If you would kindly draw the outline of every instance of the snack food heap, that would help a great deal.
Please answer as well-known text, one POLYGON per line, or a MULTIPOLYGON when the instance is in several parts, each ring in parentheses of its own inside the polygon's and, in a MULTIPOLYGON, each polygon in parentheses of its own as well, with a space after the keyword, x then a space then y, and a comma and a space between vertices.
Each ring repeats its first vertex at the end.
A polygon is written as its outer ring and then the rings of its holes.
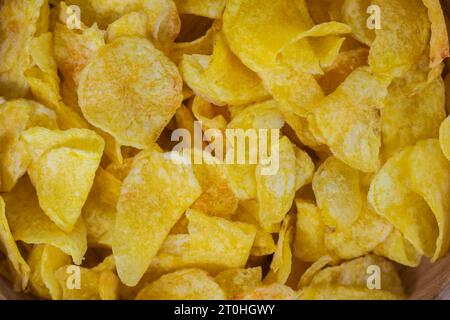
MULTIPOLYGON (((399 271, 419 265, 424 258, 436 262, 450 250, 450 103, 446 103, 446 58, 450 55, 446 18, 438 0, 5 0, 0 1, 0 248, 0 273, 16 289, 44 299, 403 299, 408 297, 399 271), (264 162, 226 162, 208 148, 209 137, 238 130, 276 148, 277 171, 264 175, 264 162), (176 152, 173 136, 182 129, 194 140, 199 130, 203 140, 176 152), (278 135, 267 140, 261 134, 270 130, 278 135), (204 158, 203 162, 189 161, 191 156, 204 158)), ((244 150, 244 156, 251 154, 250 142, 244 150)))

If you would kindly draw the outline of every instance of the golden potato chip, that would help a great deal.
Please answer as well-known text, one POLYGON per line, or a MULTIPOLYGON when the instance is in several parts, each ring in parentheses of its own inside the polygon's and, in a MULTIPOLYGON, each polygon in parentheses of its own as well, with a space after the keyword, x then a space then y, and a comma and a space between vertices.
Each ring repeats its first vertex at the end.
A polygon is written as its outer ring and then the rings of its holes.
POLYGON ((7 192, 11 190, 17 181, 26 171, 31 161, 30 157, 23 142, 19 140, 21 133, 27 129, 34 126, 39 126, 46 127, 50 129, 57 129, 56 116, 53 112, 40 104, 30 100, 19 99, 8 101, 0 106, 0 192, 7 192))
POLYGON ((403 265, 412 267, 416 267, 420 264, 422 256, 409 241, 405 239, 403 235, 395 228, 386 239, 372 251, 376 254, 385 257, 391 260, 403 265))
POLYGON ((57 227, 45 214, 40 207, 35 191, 28 178, 29 177, 23 177, 11 192, 3 195, 6 205, 6 212, 7 216, 13 236, 16 241, 22 241, 29 244, 46 244, 54 246, 72 257, 73 261, 77 264, 81 264, 85 253, 87 249, 86 232, 86 228, 82 218, 78 219, 74 229, 71 233, 66 233, 57 227))
POLYGON ((294 234, 293 219, 290 215, 287 215, 283 221, 281 229, 278 235, 277 247, 273 257, 270 265, 270 269, 264 280, 264 283, 269 284, 274 282, 282 284, 285 284, 291 272, 292 264, 292 255, 291 246, 293 239, 294 234))
POLYGON ((120 181, 123 181, 128 175, 131 170, 134 158, 127 158, 121 163, 111 163, 106 169, 107 173, 108 172, 120 181))
POLYGON ((17 291, 21 290, 25 290, 28 284, 29 279, 30 275, 30 268, 26 262, 23 258, 16 244, 12 234, 9 226, 7 217, 5 213, 5 203, 2 197, 0 195, 0 251, 5 253, 10 267, 13 272, 14 287, 17 291))
POLYGON ((321 257, 307 268, 300 278, 298 283, 296 287, 301 288, 308 286, 311 282, 317 273, 319 273, 322 269, 328 265, 332 264, 334 262, 339 262, 339 260, 333 258, 333 257, 329 255, 325 255, 321 257))
POLYGON ((83 113, 89 122, 114 136, 120 144, 140 148, 149 147, 154 143, 164 128, 180 106, 182 101, 182 82, 175 65, 171 62, 147 40, 139 38, 123 37, 103 47, 96 53, 82 73, 78 90, 79 102, 83 113))
POLYGON ((226 0, 205 0, 207 1, 199 0, 175 0, 179 14, 189 14, 207 17, 213 19, 221 19, 222 15, 224 8, 225 8, 226 0))
POLYGON ((294 147, 296 159, 296 191, 300 190, 304 186, 312 182, 313 177, 315 169, 315 165, 309 155, 298 147, 294 147))
POLYGON ((258 219, 262 228, 266 230, 273 224, 280 223, 291 208, 295 195, 296 179, 295 168, 296 164, 295 151, 292 143, 285 137, 279 141, 279 167, 277 172, 273 175, 262 175, 262 167, 259 163, 256 170, 256 176, 257 198, 259 206, 259 210, 258 219))
POLYGON ((164 275, 160 278, 147 286, 138 293, 136 300, 221 300, 225 299, 225 293, 215 281, 205 271, 198 269, 186 269, 164 275))
POLYGON ((427 11, 421 0, 373 0, 372 4, 378 6, 382 12, 381 23, 381 28, 375 30, 376 37, 371 46, 369 57, 369 64, 375 73, 383 73, 395 76, 401 75, 403 71, 418 62, 421 56, 425 50, 430 36, 430 23, 427 15, 427 11))
POLYGON ((440 141, 441 147, 445 155, 450 162, 450 117, 448 117, 442 124, 440 128, 440 141))
POLYGON ((50 245, 35 245, 28 258, 28 262, 31 269, 30 280, 30 289, 33 294, 39 297, 47 299, 60 300, 62 297, 62 291, 55 276, 55 272, 61 267, 71 263, 70 257, 58 249, 50 245))
POLYGON ((269 232, 265 231, 260 228, 258 228, 256 233, 255 238, 252 249, 250 254, 253 256, 266 256, 275 253, 276 247, 275 243, 272 236, 269 232))
POLYGON ((112 248, 113 232, 115 223, 116 211, 116 205, 119 197, 121 186, 121 181, 117 179, 111 174, 99 167, 92 188, 83 208, 82 213, 87 229, 87 239, 90 247, 103 247, 112 248))
POLYGON ((341 15, 342 21, 349 25, 352 29, 352 37, 370 47, 375 39, 375 31, 367 27, 368 15, 367 11, 371 4, 372 0, 344 0, 341 9, 341 15))
POLYGON ((66 232, 71 232, 81 214, 81 210, 87 198, 103 153, 104 145, 103 139, 94 132, 84 129, 73 129, 66 131, 53 131, 39 127, 35 127, 24 132, 21 139, 27 145, 32 161, 28 171, 31 180, 37 191, 40 205, 45 213, 59 227, 66 232), (67 198, 67 194, 72 195, 67 198))
POLYGON ((212 56, 198 55, 185 55, 181 63, 180 68, 183 78, 188 86, 198 95, 202 97, 209 102, 219 106, 230 105, 238 105, 247 104, 260 101, 270 97, 263 86, 260 78, 252 71, 248 69, 240 61, 231 51, 228 46, 222 33, 218 33, 215 38, 215 42, 212 56))
POLYGON ((160 250, 157 257, 153 260, 149 269, 149 273, 169 272, 177 269, 194 267, 206 270, 212 274, 216 274, 221 271, 233 268, 243 268, 248 260, 255 237, 256 231, 256 227, 246 223, 234 222, 218 217, 211 217, 194 210, 188 210, 187 215, 189 222, 188 228, 189 234, 169 235, 160 250))
POLYGON ((201 195, 201 188, 190 165, 174 163, 171 154, 164 154, 154 150, 148 150, 137 155, 134 160, 131 171, 123 183, 117 205, 117 211, 113 242, 113 251, 116 262, 118 274, 123 283, 130 286, 136 285, 150 264, 169 232, 185 211, 201 195))
POLYGON ((443 10, 441 4, 438 0, 422 0, 424 5, 427 7, 429 19, 431 22, 430 59, 430 66, 434 67, 440 64, 446 58, 449 56, 449 42, 447 29, 443 10))
POLYGON ((370 290, 366 288, 351 287, 340 285, 316 285, 314 286, 308 287, 301 291, 298 298, 300 300, 362 300, 403 300, 405 296, 400 296, 396 294, 382 290, 370 290))
POLYGON ((335 156, 342 161, 354 168, 366 172, 373 172, 377 170, 380 164, 379 155, 381 144, 381 122, 379 112, 376 108, 381 106, 382 101, 387 93, 387 80, 374 75, 367 68, 358 68, 343 82, 335 92, 325 98, 308 117, 308 122, 315 137, 321 142, 328 145, 335 156))
POLYGON ((249 293, 253 291, 258 287, 262 285, 261 278, 262 280, 262 271, 261 267, 254 267, 256 268, 240 269, 232 269, 226 270, 218 274, 215 278, 215 280, 225 292, 227 299, 232 299, 237 296, 249 293))
POLYGON ((123 36, 133 36, 145 38, 147 35, 147 20, 148 18, 146 14, 142 12, 132 12, 125 15, 115 21, 109 25, 107 30, 106 37, 108 43, 112 42, 116 39, 123 36))
POLYGON ((327 248, 325 247, 324 238, 326 230, 326 226, 323 222, 321 215, 320 209, 312 203, 302 199, 296 199, 297 215, 295 237, 293 247, 293 251, 295 256, 303 261, 310 262, 315 262, 323 256, 328 254, 327 248))
POLYGON ((269 100, 264 102, 254 104, 247 107, 237 114, 228 125, 228 128, 235 129, 281 129, 284 125, 284 119, 282 114, 279 108, 279 103, 273 100, 269 100))
POLYGON ((199 96, 195 96, 192 105, 192 112, 196 119, 202 122, 202 128, 206 129, 225 129, 227 125, 227 121, 223 115, 217 112, 216 108, 211 105, 210 103, 199 96))
MULTIPOLYGON (((9 98, 16 98, 25 97, 29 90, 28 82, 25 77, 24 72, 30 67, 30 42, 35 34, 44 30, 39 30, 38 22, 42 14, 46 13, 45 9, 48 5, 46 0, 20 0, 18 1, 8 1, 2 4, 0 11, 0 95, 9 98)), ((44 20, 49 18, 42 17, 44 20)))
POLYGON ((297 298, 297 294, 294 290, 287 286, 277 283, 273 283, 273 284, 261 286, 257 288, 253 291, 249 293, 240 295, 234 298, 237 300, 294 300, 297 298))

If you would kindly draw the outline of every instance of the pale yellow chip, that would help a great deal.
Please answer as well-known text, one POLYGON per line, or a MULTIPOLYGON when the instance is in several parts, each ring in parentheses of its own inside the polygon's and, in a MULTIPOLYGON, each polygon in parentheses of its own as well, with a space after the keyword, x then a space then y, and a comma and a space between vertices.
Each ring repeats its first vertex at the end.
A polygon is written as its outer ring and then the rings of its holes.
POLYGON ((219 109, 225 109, 221 107, 215 107, 210 103, 199 96, 195 96, 192 105, 192 112, 196 119, 202 123, 202 128, 206 129, 218 129, 222 130, 226 128, 227 124, 227 121, 223 115, 219 113, 219 109))
POLYGON ((125 15, 115 21, 109 25, 107 30, 106 37, 108 43, 114 41, 114 40, 124 36, 133 36, 145 38, 147 35, 147 23, 148 16, 143 12, 132 12, 125 15))
POLYGON ((0 106, 0 192, 7 192, 11 190, 17 181, 26 171, 31 161, 30 157, 23 142, 19 139, 22 132, 31 127, 38 126, 46 127, 50 129, 57 129, 56 116, 54 112, 38 103, 30 100, 18 99, 8 101, 0 106))
POLYGON ((385 257, 400 264, 411 267, 416 267, 420 264, 422 256, 409 241, 405 239, 403 235, 395 228, 386 239, 372 251, 376 254, 385 257))
POLYGON ((230 50, 222 33, 218 33, 215 38, 215 42, 212 56, 200 55, 185 55, 181 63, 180 68, 183 78, 188 86, 198 95, 210 102, 220 106, 229 105, 239 105, 262 101, 270 96, 263 87, 261 79, 244 65, 240 61, 230 50))
POLYGON ((240 269, 232 269, 226 270, 218 274, 215 278, 215 280, 220 286, 224 290, 227 299, 232 299, 237 296, 249 293, 253 291, 258 287, 262 286, 262 271, 261 267, 254 267, 256 268, 240 269))
POLYGON ((158 256, 153 260, 148 273, 159 273, 168 272, 182 268, 189 268, 193 267, 205 269, 212 274, 216 274, 221 271, 233 268, 243 268, 247 262, 255 238, 256 228, 252 225, 240 222, 234 222, 218 217, 211 217, 194 210, 188 210, 187 217, 189 221, 188 230, 189 234, 169 235, 160 250, 158 256))
POLYGON ((28 284, 29 279, 30 275, 30 268, 27 263, 23 258, 16 244, 10 229, 7 217, 5 213, 5 203, 2 197, 0 195, 0 251, 5 253, 8 263, 10 267, 13 272, 14 288, 17 290, 25 290, 28 284))
POLYGON ((134 158, 127 158, 121 163, 111 163, 106 169, 106 171, 110 173, 112 175, 117 179, 121 181, 123 181, 128 175, 132 167, 133 162, 134 158))
POLYGON ((28 258, 28 262, 31 268, 30 281, 30 289, 33 294, 39 297, 47 299, 60 300, 62 297, 62 292, 57 279, 55 276, 55 272, 61 267, 71 263, 70 257, 60 250, 50 245, 35 245, 28 258))
POLYGON ((123 183, 117 205, 117 211, 113 242, 113 251, 116 262, 118 274, 123 283, 130 286, 136 285, 144 274, 171 229, 189 207, 201 195, 201 188, 190 165, 182 164, 176 164, 173 160, 173 154, 164 154, 154 150, 148 150, 137 155, 134 160, 131 171, 123 183))
POLYGON ((226 297, 224 292, 213 278, 204 271, 199 269, 186 269, 164 275, 160 278, 147 286, 138 293, 136 300, 222 300, 226 297))
POLYGON ((450 117, 448 117, 442 124, 440 128, 440 141, 441 147, 445 155, 450 162, 450 117))
POLYGON ((77 264, 81 264, 85 253, 87 249, 86 232, 86 228, 82 218, 78 219, 74 229, 71 233, 65 233, 54 224, 45 214, 40 207, 36 196, 36 192, 27 177, 22 178, 11 192, 3 195, 6 205, 6 213, 15 241, 22 241, 29 244, 49 244, 59 249, 72 257, 73 261, 77 264))
POLYGON ((225 8, 226 0, 175 0, 179 14, 189 14, 207 17, 213 19, 220 19, 222 15, 224 8, 225 8))
POLYGON ((341 15, 342 21, 349 25, 352 29, 352 37, 370 47, 375 39, 375 33, 374 29, 368 28, 368 19, 369 15, 367 11, 371 4, 372 0, 345 0, 342 4, 341 11, 341 15))
POLYGON ((22 140, 27 145, 32 161, 28 171, 31 180, 37 191, 40 205, 46 214, 58 227, 67 232, 71 232, 81 214, 81 210, 86 201, 94 180, 95 174, 103 154, 104 142, 102 138, 92 131, 84 129, 73 129, 66 131, 51 130, 40 127, 36 127, 26 131, 22 135, 22 140), (67 197, 68 193, 72 196, 67 197))
MULTIPOLYGON (((30 42, 36 33, 46 31, 40 30, 38 21, 46 12, 44 8, 48 8, 45 0, 20 0, 16 1, 7 1, 1 5, 0 12, 0 95, 9 98, 16 98, 25 97, 29 91, 29 84, 25 77, 24 72, 30 67, 30 42)), ((41 18, 48 21, 48 17, 41 18)))
POLYGON ((297 300, 297 293, 291 288, 285 285, 277 283, 272 283, 274 284, 260 286, 250 293, 239 295, 234 299, 238 300, 297 300))
POLYGON ((82 73, 78 89, 79 103, 84 115, 90 123, 114 136, 120 144, 140 148, 149 147, 155 142, 176 111, 181 106, 182 98, 182 81, 175 65, 147 40, 134 37, 123 37, 103 47, 96 53, 82 73))

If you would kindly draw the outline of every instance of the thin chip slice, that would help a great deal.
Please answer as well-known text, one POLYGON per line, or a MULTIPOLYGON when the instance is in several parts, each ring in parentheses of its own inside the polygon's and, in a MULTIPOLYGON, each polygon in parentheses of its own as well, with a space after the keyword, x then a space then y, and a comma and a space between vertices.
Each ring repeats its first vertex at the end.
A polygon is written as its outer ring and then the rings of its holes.
POLYGON ((134 37, 122 37, 100 49, 91 60, 87 67, 83 70, 78 89, 79 103, 84 115, 89 122, 114 136, 120 144, 140 148, 150 147, 157 139, 164 128, 181 105, 182 99, 182 80, 175 65, 147 40, 134 37))
POLYGON ((117 211, 113 243, 113 251, 116 262, 118 275, 125 285, 133 286, 137 284, 147 269, 169 232, 185 211, 201 195, 201 188, 190 165, 178 164, 172 161, 170 154, 164 154, 154 150, 148 150, 137 155, 134 160, 131 171, 123 183, 117 206, 117 211))
POLYGON ((107 31, 106 37, 108 43, 112 42, 116 39, 123 36, 133 36, 145 38, 147 35, 147 23, 148 16, 143 12, 132 12, 123 16, 109 25, 107 31))
POLYGON ((430 59, 430 67, 434 67, 440 64, 446 58, 449 56, 449 42, 447 29, 445 19, 444 11, 439 0, 422 0, 424 5, 427 7, 429 19, 431 22, 430 59))
POLYGON ((378 255, 385 257, 400 264, 411 267, 416 267, 420 264, 422 256, 414 247, 409 241, 405 239, 403 235, 395 228, 388 237, 384 241, 375 248, 373 252, 378 255))
POLYGON ((450 117, 448 117, 442 124, 440 130, 440 141, 441 147, 445 155, 450 162, 450 117))
POLYGON ((237 296, 249 293, 253 291, 258 287, 262 285, 262 271, 261 267, 254 267, 256 268, 240 269, 232 269, 226 270, 218 274, 215 278, 215 280, 225 292, 227 299, 232 299, 237 296))

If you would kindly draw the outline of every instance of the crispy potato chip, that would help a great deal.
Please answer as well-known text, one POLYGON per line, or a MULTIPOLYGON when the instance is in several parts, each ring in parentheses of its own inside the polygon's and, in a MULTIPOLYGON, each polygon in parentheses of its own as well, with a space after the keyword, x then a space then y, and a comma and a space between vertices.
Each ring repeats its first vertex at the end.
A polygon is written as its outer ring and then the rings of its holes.
POLYGON ((260 101, 269 98, 268 94, 262 85, 261 79, 252 71, 248 69, 240 61, 231 51, 228 46, 222 33, 218 33, 215 38, 215 42, 212 56, 198 55, 185 55, 181 63, 180 68, 183 78, 189 87, 198 95, 202 97, 209 102, 219 106, 230 105, 238 105, 247 104, 260 101))
POLYGON ((297 191, 306 185, 312 182, 313 177, 315 169, 315 165, 309 155, 298 147, 294 147, 296 159, 296 189, 297 191))
POLYGON ((275 253, 276 247, 275 243, 272 236, 269 232, 265 231, 260 228, 258 228, 256 233, 255 238, 252 249, 250 254, 253 256, 266 256, 275 253))
POLYGON ((205 271, 198 269, 186 269, 164 275, 160 278, 147 286, 138 293, 136 300, 221 300, 225 299, 225 293, 215 281, 205 271))
POLYGON ((30 67, 30 42, 35 34, 40 31, 38 25, 41 14, 46 14, 43 8, 48 7, 47 0, 21 0, 17 1, 8 1, 1 4, 0 13, 0 95, 9 98, 16 98, 25 97, 29 90, 29 84, 25 77, 24 72, 30 67))
POLYGON ((403 300, 405 296, 401 295, 401 296, 382 290, 372 290, 365 288, 356 288, 340 285, 317 285, 308 287, 301 291, 298 298, 300 300, 370 300, 403 300))
POLYGON ((381 144, 381 122, 379 112, 375 107, 380 107, 384 98, 387 94, 387 80, 374 75, 365 68, 358 68, 346 79, 336 91, 323 100, 308 118, 308 122, 314 135, 319 141, 328 145, 335 156, 352 167, 365 172, 373 172, 377 170, 380 164, 379 155, 381 144))
POLYGON ((389 89, 389 93, 384 103, 381 114, 383 142, 382 153, 384 158, 388 159, 398 151, 404 148, 412 145, 424 139, 435 138, 439 137, 439 128, 446 115, 445 106, 445 89, 443 81, 439 78, 430 83, 422 90, 413 95, 409 94, 406 86, 402 85, 402 81, 395 81, 389 89))
POLYGON ((104 140, 94 132, 83 129, 73 129, 66 131, 53 131, 39 127, 35 127, 24 132, 21 139, 27 145, 32 161, 28 171, 31 180, 37 191, 40 205, 43 210, 56 225, 66 232, 71 232, 81 214, 81 210, 87 198, 93 183, 96 171, 99 166, 104 147, 104 140), (67 197, 68 193, 72 196, 67 197))
POLYGON ((31 269, 30 280, 30 288, 32 293, 39 297, 47 299, 60 300, 62 297, 62 291, 55 276, 55 272, 61 267, 71 263, 70 257, 60 250, 50 245, 35 245, 28 258, 28 262, 31 269))
POLYGON ((89 122, 114 136, 120 144, 139 148, 149 147, 154 143, 177 109, 181 106, 182 98, 182 82, 175 65, 171 62, 147 40, 139 38, 124 37, 104 46, 96 53, 82 73, 78 90, 79 102, 83 113, 89 122))
POLYGON ((296 287, 301 288, 308 286, 311 282, 317 273, 319 273, 322 269, 328 265, 333 264, 331 263, 336 262, 340 261, 335 259, 331 256, 329 255, 325 255, 321 257, 307 268, 303 274, 300 278, 298 283, 296 287))
POLYGON ((234 222, 218 217, 210 217, 194 210, 188 210, 187 217, 189 221, 188 229, 190 234, 169 235, 149 269, 149 273, 155 273, 168 272, 182 268, 189 268, 193 267, 205 269, 212 274, 216 274, 221 271, 233 268, 243 268, 248 260, 255 237, 256 231, 256 227, 246 223, 234 222))
POLYGON ((223 11, 225 7, 226 0, 175 0, 176 5, 178 10, 180 14, 189 14, 207 17, 213 19, 221 19, 223 11))
POLYGON ((86 232, 86 228, 82 218, 78 219, 74 229, 71 233, 65 233, 54 224, 45 214, 40 207, 35 191, 28 178, 28 177, 22 178, 11 192, 3 195, 6 205, 6 213, 15 241, 22 241, 29 244, 49 244, 59 249, 72 257, 73 261, 77 264, 81 264, 85 253, 87 249, 86 232))
POLYGON ((107 30, 106 37, 108 43, 112 42, 118 38, 124 36, 133 36, 145 38, 147 35, 147 20, 148 18, 146 14, 142 12, 132 12, 123 16, 109 25, 107 30))
POLYGON ((210 103, 199 96, 195 96, 192 105, 192 112, 196 119, 202 122, 202 128, 207 129, 221 129, 221 130, 225 129, 227 125, 227 121, 223 115, 217 112, 216 108, 210 104, 210 103))
POLYGON ((431 22, 430 59, 430 66, 434 67, 440 64, 445 58, 449 57, 449 42, 447 29, 443 10, 441 4, 438 0, 422 0, 424 5, 427 7, 429 19, 431 22))
POLYGON ((408 240, 406 240, 400 232, 395 228, 386 239, 373 250, 374 253, 378 255, 383 256, 391 260, 403 265, 412 267, 416 267, 420 264, 422 256, 421 255, 408 240))
POLYGON ((108 172, 120 181, 123 181, 128 175, 131 170, 134 158, 127 158, 121 163, 111 163, 106 169, 107 173, 108 172))
POLYGON ((16 244, 10 229, 5 211, 5 203, 2 197, 0 195, 0 251, 5 253, 10 267, 13 272, 14 287, 17 291, 21 290, 25 290, 28 284, 29 279, 30 275, 30 268, 26 262, 23 258, 16 244))
POLYGON ((368 15, 367 11, 371 4, 372 0, 344 0, 341 8, 342 20, 344 22, 352 28, 352 37, 370 47, 374 41, 376 36, 374 30, 367 27, 368 15))
POLYGON ((112 248, 113 232, 115 223, 116 211, 116 205, 119 198, 121 186, 121 181, 117 179, 111 174, 100 168, 98 170, 90 193, 83 208, 82 213, 87 229, 87 239, 90 247, 103 247, 112 248))
POLYGON ((53 112, 40 104, 30 100, 19 99, 8 101, 0 106, 0 192, 7 192, 11 190, 17 181, 26 171, 31 161, 30 157, 23 142, 19 140, 21 133, 27 129, 34 126, 39 126, 46 127, 50 129, 57 129, 56 116, 53 112))
POLYGON ((262 285, 261 278, 262 280, 262 271, 261 267, 254 267, 256 268, 240 269, 232 269, 226 270, 218 274, 215 278, 215 280, 220 286, 224 291, 227 299, 233 299, 234 297, 252 292, 258 287, 262 285))
POLYGON ((291 208, 295 195, 296 180, 295 167, 296 158, 295 157, 295 151, 292 143, 285 137, 279 141, 279 164, 278 171, 273 175, 262 175, 262 165, 257 165, 256 174, 257 198, 259 206, 259 210, 258 219, 262 228, 266 230, 273 224, 280 223, 291 208))
POLYGON ((443 152, 449 161, 450 161, 450 117, 448 117, 442 124, 440 128, 440 142, 443 152))
POLYGON ((382 13, 381 24, 381 28, 375 30, 376 36, 370 48, 369 60, 369 64, 375 73, 383 73, 397 76, 414 64, 417 63, 425 50, 430 36, 430 23, 427 15, 427 11, 421 0, 373 0, 372 4, 378 6, 382 13))
POLYGON ((165 154, 152 150, 148 150, 137 155, 134 160, 131 171, 123 183, 117 206, 117 211, 113 242, 113 251, 116 262, 118 274, 123 283, 130 286, 136 285, 150 264, 169 232, 185 211, 201 195, 201 188, 190 165, 176 164, 171 158, 171 154, 165 154))
POLYGON ((287 286, 277 283, 273 283, 273 284, 261 286, 257 288, 252 292, 245 294, 239 295, 234 299, 239 300, 294 300, 297 298, 297 294, 294 290, 287 286))

